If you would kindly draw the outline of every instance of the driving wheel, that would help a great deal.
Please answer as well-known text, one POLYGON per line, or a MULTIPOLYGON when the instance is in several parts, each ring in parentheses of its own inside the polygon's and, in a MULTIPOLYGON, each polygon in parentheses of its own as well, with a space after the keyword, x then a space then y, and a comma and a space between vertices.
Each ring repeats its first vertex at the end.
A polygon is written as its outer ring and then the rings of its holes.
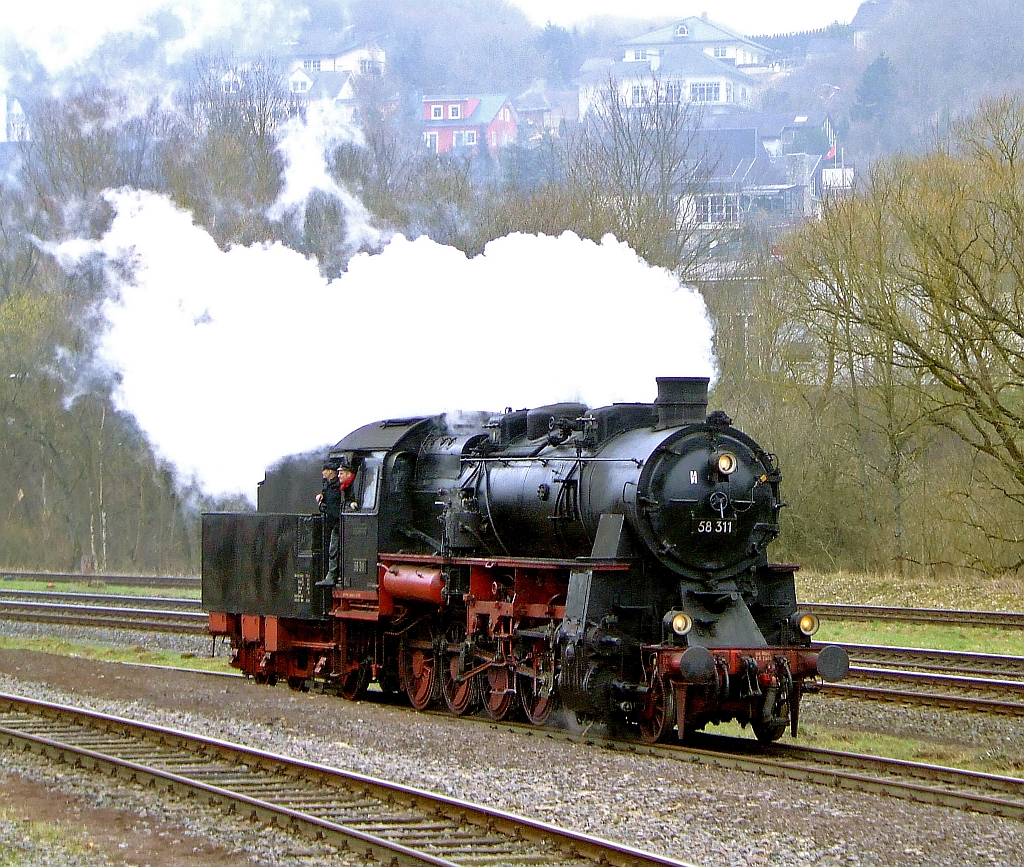
POLYGON ((492 666, 478 676, 483 709, 488 717, 497 721, 503 721, 514 715, 519 705, 519 698, 514 688, 514 681, 507 667, 500 666, 492 666))
POLYGON ((675 739, 676 714, 675 689, 655 672, 649 690, 643 700, 637 720, 641 738, 646 743, 666 743, 675 739))
POLYGON ((401 660, 404 684, 411 705, 417 710, 426 710, 434 703, 437 683, 434 649, 428 632, 422 631, 408 638, 403 643, 401 651, 401 660))

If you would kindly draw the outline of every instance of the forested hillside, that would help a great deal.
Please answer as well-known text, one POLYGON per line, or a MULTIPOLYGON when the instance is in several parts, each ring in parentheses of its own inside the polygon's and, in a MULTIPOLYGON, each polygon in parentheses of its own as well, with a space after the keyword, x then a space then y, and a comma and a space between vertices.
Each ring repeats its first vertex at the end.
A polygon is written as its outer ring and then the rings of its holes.
MULTIPOLYGON (((535 27, 503 1, 409 4, 394 0, 358 0, 350 5, 310 3, 309 13, 379 40, 389 53, 389 75, 363 84, 358 95, 361 140, 332 140, 326 156, 331 178, 360 199, 380 234, 425 235, 472 255, 493 239, 516 231, 624 239, 646 260, 702 287, 715 320, 721 377, 711 401, 780 455, 787 501, 781 556, 814 566, 881 569, 1018 568, 1024 485, 1021 393, 1024 295, 1022 191, 1024 20, 1010 0, 975 3, 905 0, 876 28, 867 52, 848 47, 808 62, 776 82, 766 98, 779 109, 824 104, 833 112, 863 184, 855 196, 827 201, 821 217, 780 240, 754 226, 727 237, 697 232, 680 207, 707 179, 691 133, 698 117, 654 102, 635 112, 605 100, 591 123, 491 156, 430 155, 419 145, 416 96, 426 90, 519 90, 541 76, 569 86, 581 61, 611 48, 637 24, 608 22, 574 30, 535 27), (709 284, 704 265, 724 245, 736 253, 734 280, 709 284), (464 36, 456 52, 446 37, 457 26, 464 36)), ((112 219, 103 191, 125 187, 158 191, 191 214, 221 248, 277 241, 314 259, 325 277, 343 273, 358 245, 339 199, 320 190, 282 216, 272 210, 282 191, 288 96, 275 46, 304 24, 301 16, 282 14, 264 40, 248 33, 241 95, 225 94, 215 71, 240 58, 222 41, 168 61, 127 53, 115 39, 79 69, 50 74, 37 59, 6 46, 9 90, 24 99, 32 140, 7 147, 0 200, 0 565, 192 572, 198 568, 197 515, 204 495, 156 453, 135 420, 115 409, 116 379, 93 363, 101 302, 109 292, 100 263, 65 271, 53 253, 59 241, 100 238, 112 219)), ((644 311, 629 311, 628 344, 642 348, 644 311)))

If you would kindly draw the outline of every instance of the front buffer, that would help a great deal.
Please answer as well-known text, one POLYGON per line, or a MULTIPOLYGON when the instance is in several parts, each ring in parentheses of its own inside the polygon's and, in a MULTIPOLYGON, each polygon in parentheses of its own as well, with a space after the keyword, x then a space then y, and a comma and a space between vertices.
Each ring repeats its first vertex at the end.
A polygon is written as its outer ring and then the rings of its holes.
POLYGON ((844 678, 849 671, 849 658, 843 648, 831 644, 818 651, 791 647, 731 648, 711 648, 697 645, 689 647, 644 646, 648 682, 637 703, 637 720, 642 738, 650 743, 672 740, 676 726, 681 738, 689 731, 701 729, 706 725, 735 719, 743 725, 750 724, 759 740, 769 742, 779 739, 789 726, 793 735, 797 735, 800 699, 804 692, 816 690, 818 677, 831 682, 844 678))

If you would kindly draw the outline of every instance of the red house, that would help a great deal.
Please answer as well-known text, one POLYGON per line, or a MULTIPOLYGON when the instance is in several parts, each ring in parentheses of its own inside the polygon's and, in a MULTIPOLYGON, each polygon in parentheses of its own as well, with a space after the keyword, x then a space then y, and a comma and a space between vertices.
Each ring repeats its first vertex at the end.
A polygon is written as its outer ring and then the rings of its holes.
POLYGON ((423 141, 428 148, 437 153, 444 153, 463 148, 478 152, 482 145, 491 151, 516 141, 518 123, 516 114, 507 95, 499 94, 483 94, 468 96, 439 96, 423 98, 423 141))

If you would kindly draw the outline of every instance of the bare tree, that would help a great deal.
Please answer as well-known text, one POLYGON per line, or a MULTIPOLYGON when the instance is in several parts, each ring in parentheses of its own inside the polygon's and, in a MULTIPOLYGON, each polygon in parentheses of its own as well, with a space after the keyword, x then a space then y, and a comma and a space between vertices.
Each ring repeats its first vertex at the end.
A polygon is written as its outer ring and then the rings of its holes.
POLYGON ((699 105, 687 101, 683 88, 656 75, 627 88, 611 77, 604 83, 584 120, 568 142, 565 173, 568 196, 582 204, 591 223, 590 237, 600 230, 609 231, 630 244, 648 261, 688 276, 696 266, 696 221, 691 202, 706 183, 713 166, 699 145, 702 110, 699 105))
MULTIPOLYGON (((824 332, 831 328, 849 359, 846 368, 849 381, 869 382, 866 397, 889 412, 881 426, 889 440, 888 474, 897 493, 914 435, 922 418, 955 434, 979 456, 972 478, 1019 508, 1024 505, 1024 135, 1024 97, 1014 96, 988 103, 977 115, 959 126, 945 147, 921 158, 895 158, 877 168, 858 197, 828 203, 820 222, 808 224, 789 247, 786 268, 824 332), (887 396, 886 385, 899 388, 887 396)), ((977 522, 977 530, 991 543, 1010 543, 1009 554, 1024 538, 1015 521, 977 522)), ((971 510, 963 509, 963 521, 972 522, 971 510)), ((862 405, 857 414, 862 420, 868 415, 862 405)))

